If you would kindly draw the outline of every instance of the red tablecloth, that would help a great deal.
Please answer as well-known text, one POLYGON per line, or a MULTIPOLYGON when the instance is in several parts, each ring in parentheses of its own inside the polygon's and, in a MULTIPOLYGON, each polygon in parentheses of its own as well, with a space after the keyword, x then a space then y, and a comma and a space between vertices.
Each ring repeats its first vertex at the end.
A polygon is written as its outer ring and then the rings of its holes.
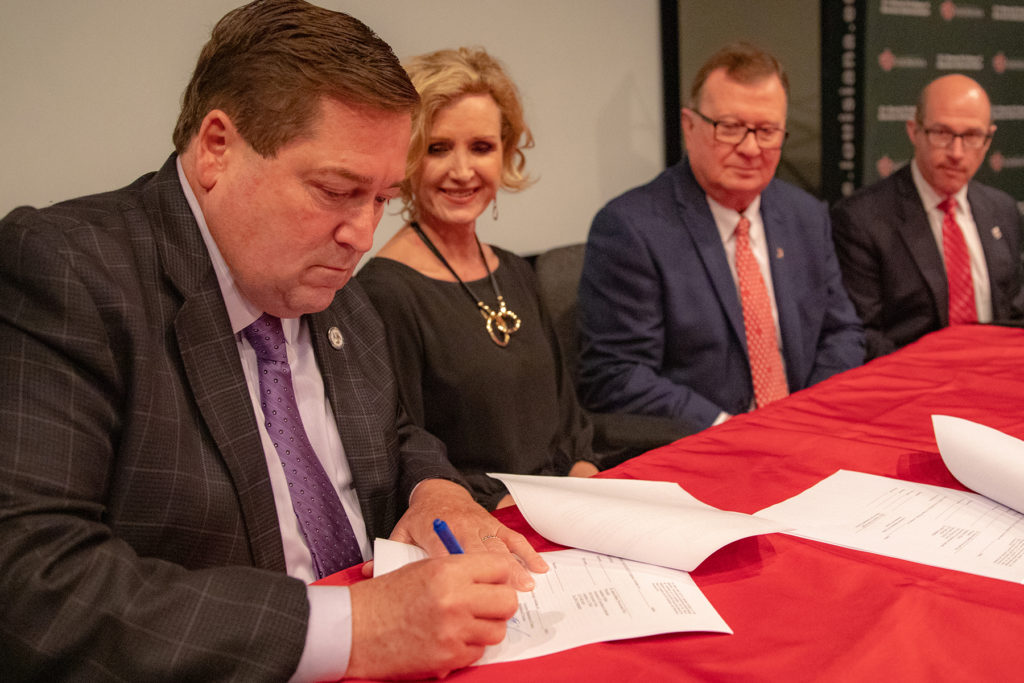
MULTIPOLYGON (((448 680, 464 683, 483 681, 784 681, 1003 681, 1024 679, 1024 586, 859 552, 778 533, 739 541, 716 552, 691 575, 733 630, 735 635, 687 633, 597 644, 520 662, 473 667, 452 674, 448 680)), ((967 418, 1024 439, 1024 330, 969 325, 939 331, 902 350, 761 409, 629 461, 601 476, 676 481, 698 498, 716 507, 750 513, 796 494, 840 468, 959 488, 938 455, 929 418, 934 412, 967 418)), ((540 550, 555 548, 531 531, 515 508, 497 513, 507 524, 527 534, 540 550)))

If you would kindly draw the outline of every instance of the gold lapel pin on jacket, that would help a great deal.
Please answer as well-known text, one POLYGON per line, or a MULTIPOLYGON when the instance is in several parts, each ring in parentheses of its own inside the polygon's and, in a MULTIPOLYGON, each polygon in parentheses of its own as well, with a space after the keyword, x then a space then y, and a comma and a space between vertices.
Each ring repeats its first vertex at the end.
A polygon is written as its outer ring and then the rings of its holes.
POLYGON ((998 240, 1002 239, 1002 232, 999 226, 992 227, 991 233, 994 239, 998 240))
POLYGON ((776 252, 776 258, 781 260, 784 256, 784 251, 782 247, 777 247, 776 252))
POLYGON ((344 343, 343 336, 338 327, 334 326, 329 328, 327 336, 331 344, 336 350, 341 349, 344 343))

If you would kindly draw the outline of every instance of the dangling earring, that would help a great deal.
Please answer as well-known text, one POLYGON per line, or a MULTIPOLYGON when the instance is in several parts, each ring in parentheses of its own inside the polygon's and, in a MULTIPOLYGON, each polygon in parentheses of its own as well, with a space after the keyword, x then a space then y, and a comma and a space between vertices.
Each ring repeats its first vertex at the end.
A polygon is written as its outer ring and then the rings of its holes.
POLYGON ((492 219, 496 221, 499 217, 499 213, 496 195, 493 201, 492 212, 492 219))

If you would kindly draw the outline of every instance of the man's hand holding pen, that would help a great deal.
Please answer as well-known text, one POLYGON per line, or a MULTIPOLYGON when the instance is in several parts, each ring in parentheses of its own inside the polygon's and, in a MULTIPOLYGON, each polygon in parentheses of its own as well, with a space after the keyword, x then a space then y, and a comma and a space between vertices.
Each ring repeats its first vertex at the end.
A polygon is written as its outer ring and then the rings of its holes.
MULTIPOLYGON (((505 637, 506 623, 518 610, 517 590, 531 590, 535 584, 529 571, 547 572, 548 566, 522 535, 509 529, 476 503, 463 487, 447 480, 426 480, 414 490, 409 509, 396 526, 390 540, 419 545, 432 557, 351 587, 353 618, 353 647, 347 676, 374 678, 387 671, 394 675, 432 675, 442 677, 479 659, 487 645, 499 643, 505 637)), ((372 563, 366 563, 364 574, 372 573, 372 563)))

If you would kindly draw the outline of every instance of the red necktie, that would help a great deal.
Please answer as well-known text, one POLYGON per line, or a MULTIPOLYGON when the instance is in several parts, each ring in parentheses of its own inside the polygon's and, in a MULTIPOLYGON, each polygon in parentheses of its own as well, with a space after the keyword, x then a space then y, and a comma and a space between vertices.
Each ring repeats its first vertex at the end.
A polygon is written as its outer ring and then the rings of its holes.
POLYGON ((768 291, 751 247, 749 237, 750 221, 742 216, 735 230, 736 244, 736 268, 756 405, 760 407, 788 395, 788 387, 777 342, 777 338, 768 291))
POLYGON ((942 246, 947 278, 949 299, 949 324, 953 325, 978 322, 968 250, 961 230, 955 219, 955 211, 958 205, 956 199, 947 196, 937 207, 944 212, 942 231, 942 246))

